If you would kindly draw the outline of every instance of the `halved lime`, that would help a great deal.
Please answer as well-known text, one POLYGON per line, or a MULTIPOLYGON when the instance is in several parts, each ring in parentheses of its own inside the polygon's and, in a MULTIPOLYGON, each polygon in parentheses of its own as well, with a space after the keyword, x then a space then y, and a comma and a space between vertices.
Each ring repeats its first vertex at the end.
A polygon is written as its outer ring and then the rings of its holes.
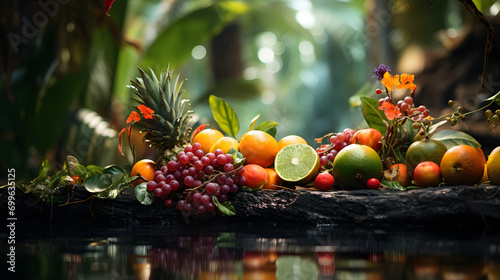
POLYGON ((274 165, 277 173, 280 178, 287 182, 293 182, 299 184, 305 184, 312 180, 317 174, 319 170, 319 157, 316 152, 311 146, 304 144, 292 144, 281 149, 276 156, 274 165))

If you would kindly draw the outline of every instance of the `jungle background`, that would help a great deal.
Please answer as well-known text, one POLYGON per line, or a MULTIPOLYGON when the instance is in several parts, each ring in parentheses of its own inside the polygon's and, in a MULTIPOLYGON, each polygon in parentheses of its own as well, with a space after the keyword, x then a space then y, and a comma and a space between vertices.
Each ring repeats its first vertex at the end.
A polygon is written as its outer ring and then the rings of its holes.
MULTIPOLYGON (((381 86, 370 76, 378 63, 390 65, 392 73, 416 74, 417 101, 427 106, 435 117, 447 111, 447 100, 453 99, 463 103, 466 110, 473 110, 483 104, 482 100, 496 93, 500 88, 500 64, 497 38, 486 69, 485 84, 481 87, 486 31, 456 0, 393 1, 385 0, 291 0, 287 1, 253 0, 240 1, 176 0, 116 0, 106 15, 103 0, 76 1, 72 0, 13 0, 0 3, 0 78, 0 183, 4 183, 7 169, 15 167, 17 178, 34 178, 42 159, 46 157, 55 164, 62 164, 66 155, 71 154, 84 164, 130 164, 131 158, 121 156, 117 150, 118 135, 131 109, 131 91, 126 87, 138 74, 137 67, 152 68, 157 74, 169 65, 185 80, 183 87, 195 113, 194 127, 205 122, 216 128, 208 103, 208 96, 213 94, 227 101, 236 111, 242 127, 241 135, 254 116, 261 114, 260 120, 271 120, 279 123, 276 139, 291 134, 301 135, 315 148, 314 138, 349 127, 360 128, 365 127, 357 98, 362 95, 375 96, 374 89, 381 86)), ((462 129, 483 143, 485 152, 500 144, 498 128, 491 133, 483 113, 476 113, 465 124, 452 129, 462 129)), ((498 26, 500 1, 476 0, 475 4, 488 18, 494 26, 498 26)))

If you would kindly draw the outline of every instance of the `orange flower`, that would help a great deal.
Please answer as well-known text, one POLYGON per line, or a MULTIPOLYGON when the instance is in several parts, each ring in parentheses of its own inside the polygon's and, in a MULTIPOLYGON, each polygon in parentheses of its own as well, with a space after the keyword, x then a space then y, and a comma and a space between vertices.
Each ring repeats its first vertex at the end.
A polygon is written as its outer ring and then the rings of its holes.
POLYGON ((392 120, 400 116, 401 115, 401 111, 394 105, 390 102, 385 102, 377 109, 382 110, 384 110, 385 116, 386 114, 387 119, 392 120))
POLYGON ((131 121, 136 121, 136 122, 140 120, 140 116, 138 112, 134 111, 132 111, 128 117, 126 121, 128 123, 133 122, 131 121))
POLYGON ((385 73, 382 80, 381 81, 384 86, 390 91, 396 86, 399 86, 400 84, 399 79, 399 75, 395 75, 394 78, 389 72, 385 72, 385 73))
POLYGON ((401 76, 401 84, 396 87, 399 89, 409 89, 413 91, 416 89, 416 85, 413 83, 414 79, 414 75, 410 75, 403 73, 401 76))
POLYGON ((144 105, 140 105, 137 107, 144 116, 144 119, 153 119, 153 117, 152 115, 155 111, 148 107, 144 105))

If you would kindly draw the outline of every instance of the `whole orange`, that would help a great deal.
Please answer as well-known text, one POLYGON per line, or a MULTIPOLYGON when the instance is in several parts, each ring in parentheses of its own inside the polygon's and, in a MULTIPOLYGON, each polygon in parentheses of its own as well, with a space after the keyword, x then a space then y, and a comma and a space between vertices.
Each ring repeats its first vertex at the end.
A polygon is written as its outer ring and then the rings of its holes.
POLYGON ((395 172, 396 176, 392 178, 393 181, 397 181, 404 187, 406 187, 410 185, 411 181, 411 179, 409 175, 408 170, 406 165, 402 163, 398 163, 391 166, 389 171, 392 172, 390 173, 395 172))
POLYGON ((451 148, 443 155, 440 166, 442 178, 450 185, 473 185, 479 183, 479 182, 483 176, 484 171, 485 159, 484 153, 480 150, 467 145, 459 145, 451 148))
POLYGON ((280 186, 283 182, 283 181, 278 175, 274 168, 265 168, 266 172, 268 173, 269 179, 265 185, 264 184, 263 189, 276 190, 280 189, 276 186, 280 186))
POLYGON ((248 164, 257 164, 263 167, 267 167, 271 165, 274 161, 275 157, 279 150, 279 146, 277 142, 274 137, 267 133, 263 131, 255 130, 251 130, 243 135, 240 140, 239 148, 241 153, 245 158, 245 162, 248 164))
POLYGON ((370 147, 376 151, 379 151, 382 147, 382 134, 378 130, 371 128, 366 128, 368 129, 363 129, 356 132, 351 140, 351 144, 358 144, 365 145, 370 147))
POLYGON ((265 185, 269 180, 269 176, 267 172, 262 166, 255 164, 248 164, 244 166, 244 170, 242 174, 242 175, 246 180, 246 184, 245 182, 246 187, 253 189, 256 189, 263 185, 265 185))
POLYGON ((210 150, 210 148, 221 138, 225 136, 219 131, 215 129, 205 129, 200 132, 196 134, 193 140, 193 143, 199 143, 201 146, 201 148, 206 155, 210 150))
MULTIPOLYGON (((154 174, 156 170, 156 163, 153 161, 149 159, 144 159, 137 162, 136 162, 132 168, 130 175, 131 177, 135 176, 139 176, 139 175, 143 177, 148 181, 150 181, 154 180, 154 174)), ((131 185, 135 187, 137 185, 145 181, 141 179, 139 179, 134 181, 131 185)))
POLYGON ((296 144, 307 144, 306 140, 299 136, 295 135, 288 135, 279 140, 278 145, 280 150, 284 147, 289 145, 296 144))

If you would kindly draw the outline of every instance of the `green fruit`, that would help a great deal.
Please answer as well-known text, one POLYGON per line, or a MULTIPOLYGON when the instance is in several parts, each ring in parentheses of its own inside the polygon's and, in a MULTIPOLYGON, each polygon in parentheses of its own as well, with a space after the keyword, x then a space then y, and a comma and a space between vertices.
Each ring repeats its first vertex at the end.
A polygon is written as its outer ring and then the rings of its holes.
POLYGON ((428 139, 424 139, 424 140, 413 142, 409 147, 406 153, 405 159, 408 170, 412 175, 413 171, 418 164, 425 161, 431 161, 435 163, 439 166, 442 158, 444 154, 447 150, 446 146, 441 142, 436 140, 428 139))
POLYGON ((333 163, 333 175, 340 188, 348 190, 357 189, 367 189, 367 181, 372 178, 380 179, 382 177, 383 167, 381 159, 375 150, 365 145, 351 144, 344 148, 337 154, 333 163))
POLYGON ((319 161, 319 157, 316 152, 311 146, 303 144, 292 144, 281 149, 276 156, 274 166, 277 173, 280 178, 287 182, 292 182, 301 185, 309 182, 317 175, 320 166, 319 161))

